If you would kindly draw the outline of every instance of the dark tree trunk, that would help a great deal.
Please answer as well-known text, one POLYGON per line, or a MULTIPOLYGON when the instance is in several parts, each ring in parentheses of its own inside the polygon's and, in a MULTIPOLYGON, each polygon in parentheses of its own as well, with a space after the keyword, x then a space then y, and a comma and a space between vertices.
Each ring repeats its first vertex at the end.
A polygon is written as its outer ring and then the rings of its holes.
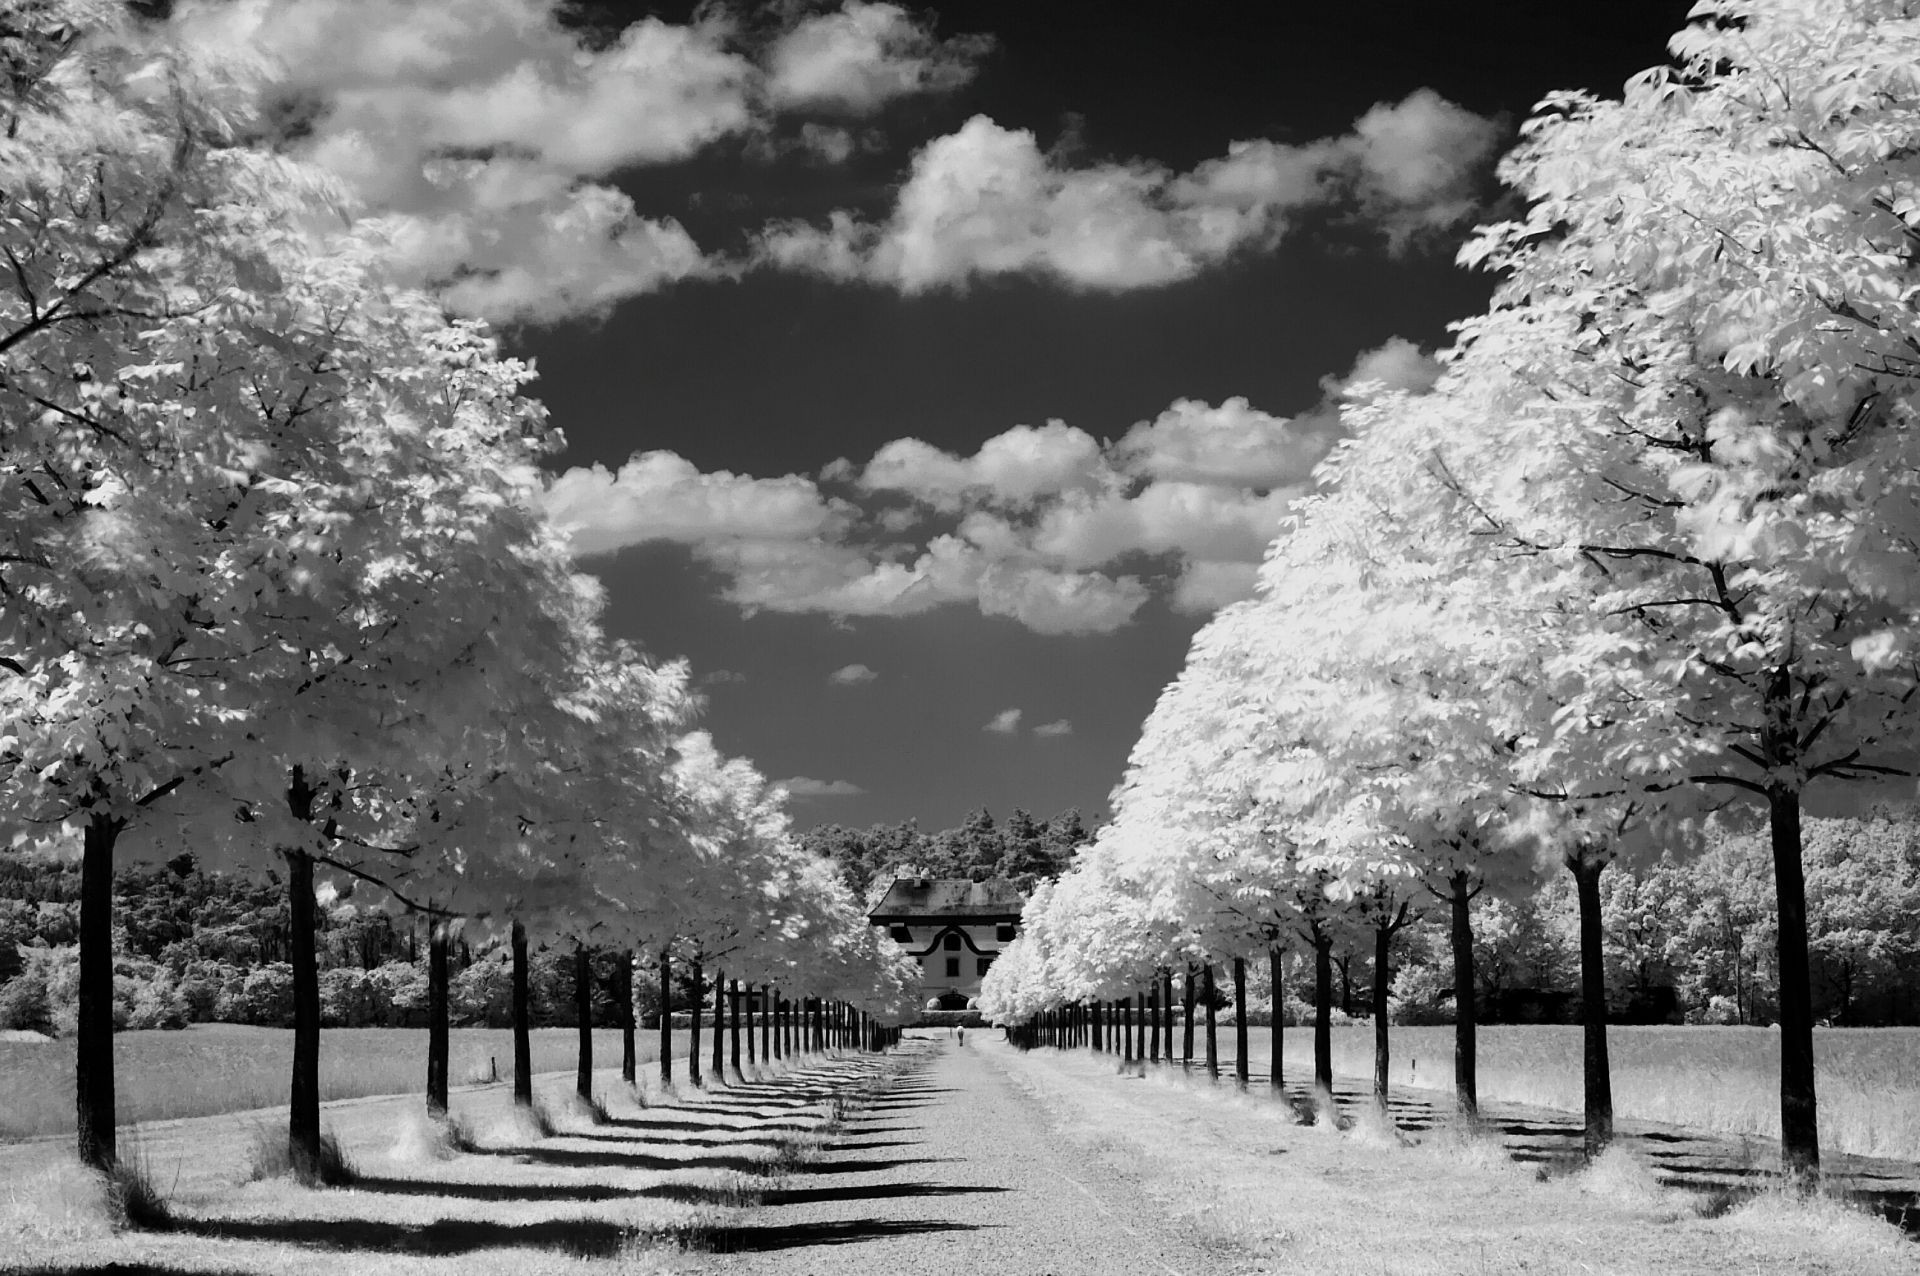
POLYGON ((759 1055, 756 1047, 754 1013, 755 998, 752 983, 743 986, 741 1006, 744 1013, 744 1031, 748 1064, 753 1065, 759 1061, 759 1055))
POLYGON ((1331 936, 1316 924, 1313 930, 1315 953, 1315 983, 1314 1070, 1315 1086, 1330 1096, 1332 1091, 1331 1036, 1332 978, 1331 936))
POLYGON ((1270 1085, 1276 1091, 1283 1090, 1284 998, 1282 983, 1282 954, 1278 946, 1270 946, 1268 951, 1272 994, 1272 1008, 1270 1018, 1270 1085))
POLYGON ((1781 1124, 1784 1166, 1790 1174, 1810 1181, 1819 1171, 1818 1123, 1807 917, 1802 851, 1800 794, 1781 785, 1769 789, 1769 816, 1777 900, 1778 936, 1781 1124))
POLYGON ((710 1073, 715 1085, 725 1085, 724 1067, 726 1024, 726 989, 727 981, 722 972, 717 969, 714 982, 713 1027, 713 1041, 710 1073))
MULTIPOLYGON (((321 1182, 322 1170, 318 1075, 319 1039, 319 1006, 313 861, 306 852, 288 847, 284 855, 289 870, 290 938, 289 951, 293 989, 294 1029, 288 1136, 291 1167, 297 1180, 310 1186, 321 1182)), ((297 779, 289 799, 300 785, 297 779)))
POLYGON ((742 1050, 741 1035, 741 1003, 742 997, 740 981, 736 979, 730 981, 729 1004, 729 1016, 730 1054, 731 1064, 736 1078, 741 1077, 742 1050))
POLYGON ((1454 989, 1456 1008, 1455 1041, 1455 1079, 1456 1099, 1459 1112, 1470 1120, 1477 1118, 1477 1014, 1472 924, 1469 905, 1472 897, 1470 873, 1461 869, 1449 878, 1454 989))
POLYGON ((117 1160, 113 1016, 112 876, 115 844, 123 823, 102 814, 93 814, 84 828, 79 930, 78 1013, 76 1027, 75 1079, 77 1151, 82 1164, 102 1170, 110 1170, 117 1160))
POLYGON ((1337 962, 1340 986, 1340 1007, 1342 1014, 1351 1017, 1353 1012, 1351 970, 1352 954, 1348 951, 1337 962))
POLYGON ((1133 1036, 1131 1022, 1131 998, 1120 998, 1117 1004, 1120 1022, 1123 1050, 1123 1062, 1130 1062, 1134 1059, 1133 1036))
POLYGON ((619 966, 615 984, 619 1000, 618 1017, 622 1030, 622 1079, 630 1087, 637 1081, 637 1026, 633 990, 634 952, 624 949, 619 955, 619 966))
POLYGON ((429 1032, 427 1056, 426 1101, 429 1114, 436 1117, 445 1116, 449 1105, 449 960, 447 923, 432 923, 429 935, 428 992, 429 1032))
POLYGON ((1205 1004, 1206 1061, 1209 1077, 1216 1079, 1219 1075, 1217 1036, 1217 1019, 1215 978, 1213 965, 1209 962, 1202 967, 1202 993, 1205 1004))
POLYGON ((660 1075, 662 1086, 671 1086, 673 1078, 671 1028, 672 1018, 671 961, 669 953, 663 948, 659 961, 660 997, 659 1045, 660 1075))
POLYGON ((1183 1062, 1190 1067, 1193 1059, 1195 1035, 1195 979, 1193 967, 1189 962, 1185 974, 1183 1014, 1184 1023, 1183 1034, 1183 1062))
POLYGON ((1149 1023, 1148 1031, 1149 1037, 1148 1059, 1156 1065, 1160 1059, 1161 1033, 1161 1020, 1159 1009, 1157 980, 1150 980, 1149 989, 1144 996, 1143 1003, 1149 1023))
POLYGON ((518 1106, 531 1108, 533 1100, 530 1037, 530 978, 527 934, 522 924, 516 919, 511 925, 512 971, 512 1024, 514 1080, 513 1101, 518 1106))
POLYGON ((696 1087, 702 1086, 701 1055, 702 1017, 704 1013, 703 996, 703 965, 697 961, 693 965, 691 977, 692 997, 690 1019, 690 1036, 688 1070, 690 1082, 696 1087))
POLYGON ((778 994, 777 989, 769 988, 769 1024, 771 1032, 771 1050, 773 1059, 784 1059, 786 1051, 783 1036, 782 1000, 778 994))
POLYGON ((1578 854, 1567 862, 1576 880, 1579 911, 1584 1043, 1585 1150, 1589 1157, 1596 1156, 1612 1142, 1614 1121, 1607 1036, 1607 1006, 1599 878, 1605 862, 1578 854))
POLYGON ((1162 1016, 1166 1058, 1170 1065, 1174 1058, 1174 1028, 1173 989, 1170 968, 1163 968, 1160 973, 1160 1006, 1162 1016))
POLYGON ((578 1054, 576 1074, 576 1094, 585 1102, 592 1101, 593 1047, 592 1031, 591 966, 589 951, 585 945, 576 943, 574 978, 578 1041, 578 1054))
POLYGON ((770 985, 762 985, 761 1044, 760 1057, 763 1063, 771 1063, 774 1056, 772 1051, 773 1039, 772 1033, 774 1001, 773 991, 770 985))
POLYGON ((1235 1075, 1238 1085, 1244 1089, 1249 1082, 1246 971, 1244 958, 1237 956, 1233 960, 1233 974, 1236 1009, 1235 1042, 1236 1050, 1235 1075))
POLYGON ((1390 1035, 1388 1020, 1389 1008, 1391 943, 1394 927, 1390 921, 1381 921, 1375 928, 1374 976, 1371 997, 1371 1011, 1374 1022, 1374 1095, 1376 1104, 1383 1113, 1389 1109, 1390 1035))

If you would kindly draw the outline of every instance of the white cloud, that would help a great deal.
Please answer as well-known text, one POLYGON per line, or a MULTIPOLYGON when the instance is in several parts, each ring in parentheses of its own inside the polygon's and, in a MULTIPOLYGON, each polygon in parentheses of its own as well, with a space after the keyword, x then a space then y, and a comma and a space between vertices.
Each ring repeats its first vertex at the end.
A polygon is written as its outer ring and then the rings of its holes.
POLYGON ((892 4, 848 0, 838 12, 808 16, 777 40, 767 54, 768 94, 777 106, 869 112, 896 98, 926 92, 944 92, 957 88, 972 78, 977 62, 992 42, 978 35, 940 41, 907 11, 892 4))
POLYGON ((1045 738, 1056 738, 1071 735, 1073 731, 1073 726, 1070 720, 1061 719, 1049 723, 1038 725, 1033 728, 1033 733, 1036 737, 1045 738))
MULTIPOLYGON (((969 606, 1044 634, 1104 633, 1123 627, 1155 596, 1182 612, 1205 612, 1251 595, 1257 566, 1318 461, 1341 434, 1340 404, 1369 385, 1422 392, 1438 374, 1438 364, 1410 343, 1397 338, 1358 355, 1347 373, 1322 379, 1323 401, 1291 420, 1267 414, 1236 398, 1217 406, 1182 399, 1111 444, 1059 422, 1004 431, 965 456, 910 438, 887 443, 863 466, 835 460, 816 479, 795 475, 770 479, 700 470, 672 452, 640 453, 615 472, 599 466, 568 471, 552 482, 546 509, 584 557, 654 540, 682 544, 721 578, 724 597, 743 609, 853 617, 907 617, 949 606, 969 606)), ((850 666, 829 676, 836 686, 862 682, 850 666)))
POLYGON ((995 715, 982 729, 988 732, 1009 735, 1017 733, 1022 711, 1018 708, 1008 708, 995 715))
POLYGON ((1043 151, 1034 135, 977 114, 955 132, 929 142, 915 155, 890 216, 876 224, 839 211, 824 226, 796 223, 773 228, 762 239, 762 260, 781 267, 882 284, 909 293, 964 286, 973 278, 1026 274, 1097 292, 1160 286, 1192 277, 1242 251, 1268 249, 1286 236, 1292 216, 1308 208, 1342 208, 1381 230, 1396 253, 1426 233, 1457 225, 1474 211, 1476 184, 1491 157, 1500 127, 1422 88, 1399 104, 1377 104, 1347 134, 1295 146, 1265 140, 1235 141, 1224 155, 1181 175, 1142 159, 1074 167, 1043 151))
POLYGON ((844 780, 825 781, 805 776, 796 776, 774 782, 776 786, 785 789, 791 798, 798 801, 857 796, 864 794, 866 790, 860 786, 844 780))
MULTIPOLYGON (((733 274, 737 267, 706 254, 673 218, 643 216, 608 178, 621 170, 684 161, 725 137, 766 137, 780 111, 804 107, 862 114, 904 94, 948 91, 967 80, 985 47, 979 39, 937 40, 911 15, 896 6, 849 0, 839 12, 801 17, 756 53, 732 16, 706 6, 685 24, 645 17, 594 44, 560 21, 561 0, 461 0, 456 4, 390 0, 201 0, 178 5, 170 21, 179 38, 216 54, 265 55, 277 69, 264 96, 297 128, 293 148, 336 174, 369 215, 385 222, 398 278, 436 288, 454 309, 503 321, 543 322, 604 312, 619 301, 685 279, 733 274)), ((847 128, 807 122, 794 146, 829 162, 843 162, 861 144, 847 128)))
POLYGON ((844 666, 832 672, 828 677, 828 683, 837 686, 851 686, 864 684, 877 680, 878 674, 868 666, 858 663, 844 666))

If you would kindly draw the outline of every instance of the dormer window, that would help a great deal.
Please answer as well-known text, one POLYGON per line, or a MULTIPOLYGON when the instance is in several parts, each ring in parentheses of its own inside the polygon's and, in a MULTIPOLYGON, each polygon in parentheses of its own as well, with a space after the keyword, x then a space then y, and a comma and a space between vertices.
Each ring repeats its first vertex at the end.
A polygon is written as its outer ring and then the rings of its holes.
POLYGON ((912 933, 910 927, 903 925, 896 925, 891 928, 890 935, 894 941, 903 944, 912 942, 912 933))
POLYGON ((1001 943, 1010 942, 1015 938, 1016 926, 1009 924, 1001 924, 996 927, 996 940, 1001 943))
POLYGON ((961 949, 962 945, 962 941, 959 935, 955 933, 949 933, 944 940, 944 948, 948 951, 957 951, 961 949))

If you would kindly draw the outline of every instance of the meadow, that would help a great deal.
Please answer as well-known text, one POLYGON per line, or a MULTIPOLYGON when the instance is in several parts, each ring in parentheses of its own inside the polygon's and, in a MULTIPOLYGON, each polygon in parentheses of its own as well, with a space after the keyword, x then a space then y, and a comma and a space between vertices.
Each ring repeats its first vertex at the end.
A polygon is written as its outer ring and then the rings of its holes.
MULTIPOLYGON (((1609 1029, 1613 1092, 1617 1116, 1769 1138, 1779 1137, 1778 1035, 1763 1028, 1696 1026, 1617 1026, 1609 1029)), ((1920 1162, 1920 1028, 1820 1029, 1815 1035, 1822 1147, 1830 1150, 1920 1162)), ((1484 1099, 1578 1112, 1582 1107, 1582 1028, 1570 1025, 1496 1025, 1479 1029, 1479 1094, 1484 1099)), ((1450 1093, 1454 1083, 1452 1026, 1393 1028, 1391 1081, 1450 1093)), ((1341 1075, 1370 1078, 1373 1070, 1373 1028, 1363 1023, 1333 1029, 1333 1068, 1341 1075)), ((1290 1026, 1284 1040, 1284 1066, 1294 1078, 1312 1069, 1312 1029, 1290 1026)), ((1249 1066, 1255 1076, 1265 1075, 1269 1056, 1267 1027, 1250 1027, 1249 1066)), ((1231 1026, 1220 1026, 1222 1068, 1230 1070, 1234 1044, 1231 1026)), ((1203 1026, 1196 1025, 1196 1056, 1204 1054, 1203 1026)))
MULTIPOLYGON (((122 1125, 282 1106, 286 1102, 291 1064, 291 1030, 205 1023, 178 1031, 131 1031, 115 1035, 118 1118, 122 1125)), ((421 1029, 356 1028, 321 1033, 320 1084, 322 1101, 425 1091, 427 1030, 421 1029)), ((0 1041, 0 1140, 71 1134, 74 1108, 72 1042, 60 1041, 0 1041)), ((449 1077, 455 1086, 512 1080, 512 1035, 509 1029, 457 1028, 450 1030, 449 1077)), ((574 1070, 578 1037, 574 1028, 549 1028, 531 1032, 533 1070, 536 1074, 574 1070)), ((600 1068, 619 1065, 622 1038, 617 1028, 594 1031, 595 1062, 600 1068)), ((637 1044, 642 1065, 658 1058, 658 1033, 642 1031, 637 1044)), ((682 1070, 688 1034, 675 1031, 676 1071, 682 1070)))

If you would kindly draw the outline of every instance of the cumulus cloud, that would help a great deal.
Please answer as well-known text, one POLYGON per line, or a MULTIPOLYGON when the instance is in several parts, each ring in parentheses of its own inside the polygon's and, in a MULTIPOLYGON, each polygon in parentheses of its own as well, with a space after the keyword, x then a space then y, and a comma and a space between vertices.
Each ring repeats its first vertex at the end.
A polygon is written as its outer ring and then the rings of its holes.
POLYGON ((978 60, 992 45, 986 36, 965 36, 942 41, 904 9, 891 4, 850 1, 838 12, 807 16, 774 42, 766 58, 769 96, 776 105, 788 108, 822 108, 865 113, 904 95, 955 90, 972 78, 978 60))
POLYGON ((823 225, 791 222, 762 237, 761 260, 781 267, 876 283, 910 293, 966 285, 971 279, 1018 274, 1042 277, 1089 291, 1115 291, 1163 285, 1192 277, 1238 253, 1273 247, 1306 209, 1331 209, 1376 227, 1394 252, 1468 218, 1500 133, 1498 126, 1422 88, 1398 104, 1378 103, 1346 134, 1296 146, 1261 139, 1235 142, 1225 155, 1181 174, 1142 159, 1075 166, 1042 150, 1035 135, 977 114, 955 132, 929 142, 916 153, 890 216, 877 223, 840 210, 823 225))
MULTIPOLYGON (((659 540, 683 545, 722 579, 724 596, 743 609, 856 617, 905 617, 962 604, 1044 634, 1104 633, 1121 628, 1156 596, 1181 612, 1204 613, 1251 595, 1258 564, 1318 462, 1340 437, 1342 402, 1379 388, 1422 392, 1434 383, 1439 364, 1411 343, 1397 338, 1358 355, 1347 372, 1322 379, 1322 402, 1294 418, 1273 416, 1236 397, 1217 406, 1183 399, 1109 443, 1062 422, 1011 428, 964 455, 912 438, 885 443, 864 466, 838 459, 813 477, 758 478, 721 471, 706 474, 672 452, 640 453, 616 471, 597 466, 569 471, 551 484, 546 508, 583 557, 659 540)), ((864 681, 850 665, 829 677, 836 686, 864 681)))
POLYGON ((853 663, 842 667, 832 672, 828 677, 828 683, 837 686, 852 686, 873 682, 879 675, 865 664, 853 663))
POLYGON ((1073 731, 1073 726, 1070 720, 1060 719, 1055 721, 1035 726, 1032 733, 1037 737, 1044 738, 1056 738, 1071 735, 1073 731))
POLYGON ((859 796, 867 791, 860 786, 844 780, 827 781, 805 776, 794 776, 774 782, 776 786, 785 789, 791 798, 797 801, 859 796))
MULTIPOLYGON (((560 21, 560 0, 464 0, 455 6, 399 0, 203 0, 176 6, 170 22, 181 39, 211 50, 265 54, 279 70, 267 92, 272 115, 288 124, 294 148, 335 173, 371 214, 386 223, 394 271, 404 280, 438 288, 455 309, 500 320, 544 322, 595 312, 678 280, 733 273, 735 267, 705 254, 674 218, 644 216, 607 178, 622 170, 684 161, 723 138, 766 136, 781 112, 826 107, 857 116, 904 95, 949 90, 969 78, 985 45, 977 39, 939 40, 915 17, 897 6, 848 0, 839 11, 803 16, 762 42, 721 10, 704 8, 685 24, 645 17, 598 41, 560 21)), ((851 130, 809 122, 801 126, 798 147, 830 161, 844 160, 858 145, 851 130)))
POLYGON ((1006 735, 1012 735, 1017 733, 1022 712, 1019 708, 1008 708, 993 716, 982 729, 987 732, 1006 735))

